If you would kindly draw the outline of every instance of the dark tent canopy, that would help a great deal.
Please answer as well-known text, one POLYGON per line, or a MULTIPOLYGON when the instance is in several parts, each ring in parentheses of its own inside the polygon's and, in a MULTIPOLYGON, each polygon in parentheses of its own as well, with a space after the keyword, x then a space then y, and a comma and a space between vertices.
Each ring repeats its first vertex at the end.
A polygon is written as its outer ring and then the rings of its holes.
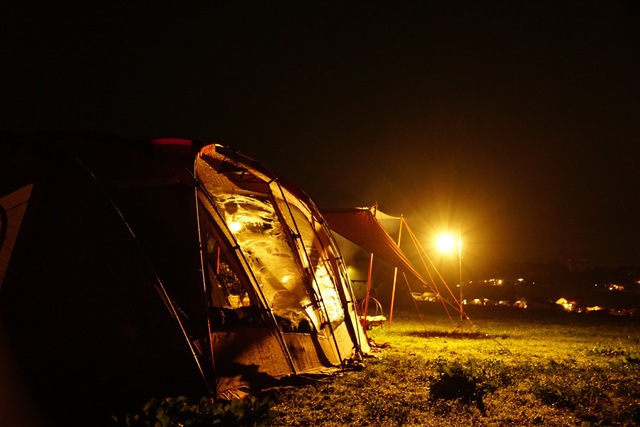
POLYGON ((109 135, 58 132, 24 135, 0 134, 0 304, 7 341, 19 372, 43 416, 57 425, 71 425, 76 422, 94 425, 96 415, 112 413, 154 395, 204 393, 206 389, 185 335, 170 308, 178 307, 190 320, 204 315, 205 308, 196 296, 201 279, 196 219, 193 207, 193 178, 184 167, 191 167, 198 147, 188 146, 156 147, 144 141, 133 141, 109 135))

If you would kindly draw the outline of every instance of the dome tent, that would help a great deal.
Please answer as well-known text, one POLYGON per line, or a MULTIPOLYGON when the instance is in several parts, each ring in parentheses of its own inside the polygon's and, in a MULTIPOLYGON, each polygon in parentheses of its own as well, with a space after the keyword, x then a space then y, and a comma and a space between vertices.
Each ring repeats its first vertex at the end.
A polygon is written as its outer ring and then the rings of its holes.
POLYGON ((0 305, 8 342, 38 406, 56 423, 67 424, 70 406, 74 419, 112 413, 155 396, 208 393, 227 398, 278 379, 306 374, 324 374, 354 366, 370 348, 355 311, 355 304, 338 249, 315 206, 305 194, 249 158, 224 147, 183 140, 132 141, 107 135, 72 133, 43 133, 26 135, 0 134, 0 305))

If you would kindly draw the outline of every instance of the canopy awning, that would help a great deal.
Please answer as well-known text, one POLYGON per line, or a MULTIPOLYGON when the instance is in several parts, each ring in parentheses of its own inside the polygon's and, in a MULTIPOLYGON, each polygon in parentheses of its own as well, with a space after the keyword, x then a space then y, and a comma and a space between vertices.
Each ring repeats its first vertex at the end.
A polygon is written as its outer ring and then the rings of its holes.
MULTIPOLYGON (((374 207, 356 207, 356 208, 333 210, 321 210, 321 214, 327 222, 330 229, 378 257, 389 264, 410 275, 422 283, 427 284, 378 220, 378 216, 383 219, 395 218, 379 211, 374 207)), ((395 217, 400 221, 400 217, 395 217)))

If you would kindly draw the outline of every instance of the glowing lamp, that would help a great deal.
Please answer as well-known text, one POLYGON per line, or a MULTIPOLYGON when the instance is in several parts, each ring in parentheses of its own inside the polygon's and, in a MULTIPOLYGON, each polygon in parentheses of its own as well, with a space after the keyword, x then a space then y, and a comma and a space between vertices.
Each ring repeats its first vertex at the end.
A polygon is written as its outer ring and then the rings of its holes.
POLYGON ((451 253, 456 247, 456 243, 455 239, 452 235, 448 234, 441 234, 436 240, 436 245, 441 252, 451 253))
POLYGON ((460 318, 460 324, 461 332, 463 331, 464 311, 463 306, 462 275, 462 242, 460 228, 459 228, 457 237, 447 233, 439 235, 436 241, 437 247, 442 252, 450 253, 457 249, 458 260, 459 264, 459 277, 460 281, 458 286, 459 288, 460 318))
POLYGON ((233 220, 228 223, 229 230, 233 233, 236 233, 240 231, 242 228, 242 224, 241 222, 236 220, 233 220))

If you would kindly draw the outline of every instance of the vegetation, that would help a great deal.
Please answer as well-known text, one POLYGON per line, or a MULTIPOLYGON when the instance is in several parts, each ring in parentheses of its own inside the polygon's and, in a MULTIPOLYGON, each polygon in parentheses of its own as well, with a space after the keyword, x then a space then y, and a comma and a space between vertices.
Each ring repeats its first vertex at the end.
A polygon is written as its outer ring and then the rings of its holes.
POLYGON ((435 313, 420 316, 404 312, 395 314, 392 329, 387 326, 369 331, 370 338, 377 344, 364 369, 307 385, 277 389, 240 401, 216 402, 206 398, 195 400, 184 397, 150 400, 138 413, 115 419, 117 426, 345 426, 629 426, 640 425, 640 319, 598 314, 586 314, 522 310, 506 307, 468 307, 473 324, 467 323, 460 329, 457 320, 435 313))
POLYGON ((208 427, 213 426, 226 427, 247 426, 245 427, 261 426, 268 422, 275 414, 270 408, 268 397, 260 400, 253 396, 241 400, 237 399, 229 401, 215 401, 206 397, 196 400, 181 396, 176 398, 152 399, 146 403, 140 411, 121 417, 113 417, 115 426, 138 427, 208 427))
POLYGON ((628 426, 640 424, 640 321, 635 318, 622 318, 605 315, 536 312, 506 308, 502 310, 480 307, 470 314, 474 325, 467 323, 461 332, 456 321, 435 313, 421 317, 408 313, 395 314, 393 326, 371 330, 370 337, 382 347, 369 358, 365 369, 303 387, 281 389, 271 392, 272 408, 279 413, 269 424, 273 426, 321 425, 326 426, 505 426, 628 426))

